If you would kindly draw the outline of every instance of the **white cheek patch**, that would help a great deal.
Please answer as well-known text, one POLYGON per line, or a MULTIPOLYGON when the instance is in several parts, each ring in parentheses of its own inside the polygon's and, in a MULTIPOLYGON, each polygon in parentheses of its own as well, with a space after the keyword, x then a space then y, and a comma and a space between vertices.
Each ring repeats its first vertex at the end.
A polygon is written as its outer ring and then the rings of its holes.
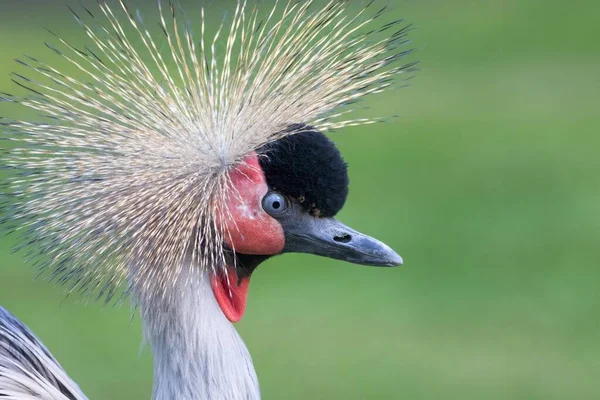
POLYGON ((253 211, 251 207, 247 202, 244 202, 237 205, 236 208, 239 212, 241 217, 246 218, 251 220, 255 220, 257 218, 257 214, 253 211))

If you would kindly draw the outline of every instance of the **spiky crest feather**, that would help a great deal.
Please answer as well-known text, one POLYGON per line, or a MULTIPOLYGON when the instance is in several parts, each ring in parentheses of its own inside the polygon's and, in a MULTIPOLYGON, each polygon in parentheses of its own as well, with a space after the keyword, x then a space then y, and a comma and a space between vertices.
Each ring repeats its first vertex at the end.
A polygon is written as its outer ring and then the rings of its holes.
POLYGON ((391 86, 394 76, 411 70, 413 64, 399 66, 397 62, 405 53, 407 27, 400 20, 381 25, 377 22, 386 10, 375 10, 372 1, 353 14, 347 2, 334 0, 317 10, 312 1, 278 3, 263 21, 257 7, 250 9, 245 1, 239 1, 229 26, 222 25, 211 42, 207 37, 203 10, 198 43, 187 26, 181 25, 175 5, 159 1, 161 34, 152 34, 122 0, 114 8, 99 0, 100 17, 86 7, 84 18, 73 12, 92 46, 79 49, 57 35, 61 48, 47 46, 70 63, 77 73, 68 73, 31 57, 18 61, 35 72, 32 78, 14 74, 14 82, 33 93, 25 99, 3 94, 2 99, 17 103, 46 117, 42 123, 2 119, 4 139, 14 142, 2 150, 2 166, 12 172, 9 183, 11 196, 2 203, 15 229, 24 231, 24 242, 37 262, 57 280, 69 284, 71 289, 110 299, 124 281, 153 293, 168 293, 188 256, 199 269, 214 269, 224 266, 223 238, 228 234, 219 230, 216 223, 229 212, 222 206, 226 195, 233 190, 227 171, 239 164, 247 154, 282 136, 295 133, 285 128, 294 123, 305 123, 323 131, 376 122, 369 119, 348 120, 349 105, 370 94, 378 93, 391 86), (168 44, 168 53, 160 50, 159 41, 168 44))

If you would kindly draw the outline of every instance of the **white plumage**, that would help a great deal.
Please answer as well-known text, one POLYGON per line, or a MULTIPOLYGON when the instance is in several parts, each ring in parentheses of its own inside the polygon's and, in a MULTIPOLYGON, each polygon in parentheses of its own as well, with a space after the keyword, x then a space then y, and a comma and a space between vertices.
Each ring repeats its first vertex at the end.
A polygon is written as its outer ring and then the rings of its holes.
POLYGON ((6 310, 0 307, 0 398, 10 400, 87 400, 78 387, 70 378, 50 353, 31 331, 6 310))

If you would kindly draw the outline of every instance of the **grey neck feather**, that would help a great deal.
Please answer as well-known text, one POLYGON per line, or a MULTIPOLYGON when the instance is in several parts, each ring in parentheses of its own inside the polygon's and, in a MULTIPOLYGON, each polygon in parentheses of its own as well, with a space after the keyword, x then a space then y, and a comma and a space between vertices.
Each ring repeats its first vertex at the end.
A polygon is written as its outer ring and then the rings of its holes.
POLYGON ((214 297, 207 274, 201 273, 198 268, 184 266, 178 285, 173 290, 175 295, 165 298, 141 293, 138 297, 144 328, 145 337, 152 347, 154 355, 154 377, 153 400, 196 400, 200 399, 247 400, 256 400, 261 398, 257 379, 249 352, 233 326, 222 313, 214 297))

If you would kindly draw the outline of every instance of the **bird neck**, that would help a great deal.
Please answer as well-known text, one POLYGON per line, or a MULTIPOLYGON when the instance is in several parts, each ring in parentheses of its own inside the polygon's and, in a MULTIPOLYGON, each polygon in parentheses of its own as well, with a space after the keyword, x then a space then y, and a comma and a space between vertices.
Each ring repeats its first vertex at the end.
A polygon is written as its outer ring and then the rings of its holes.
POLYGON ((154 357, 154 377, 153 400, 239 399, 250 400, 260 399, 258 383, 250 355, 242 340, 230 322, 225 318, 216 301, 212 292, 208 275, 193 267, 184 267, 178 283, 168 296, 151 296, 138 295, 146 340, 152 345, 154 357))

